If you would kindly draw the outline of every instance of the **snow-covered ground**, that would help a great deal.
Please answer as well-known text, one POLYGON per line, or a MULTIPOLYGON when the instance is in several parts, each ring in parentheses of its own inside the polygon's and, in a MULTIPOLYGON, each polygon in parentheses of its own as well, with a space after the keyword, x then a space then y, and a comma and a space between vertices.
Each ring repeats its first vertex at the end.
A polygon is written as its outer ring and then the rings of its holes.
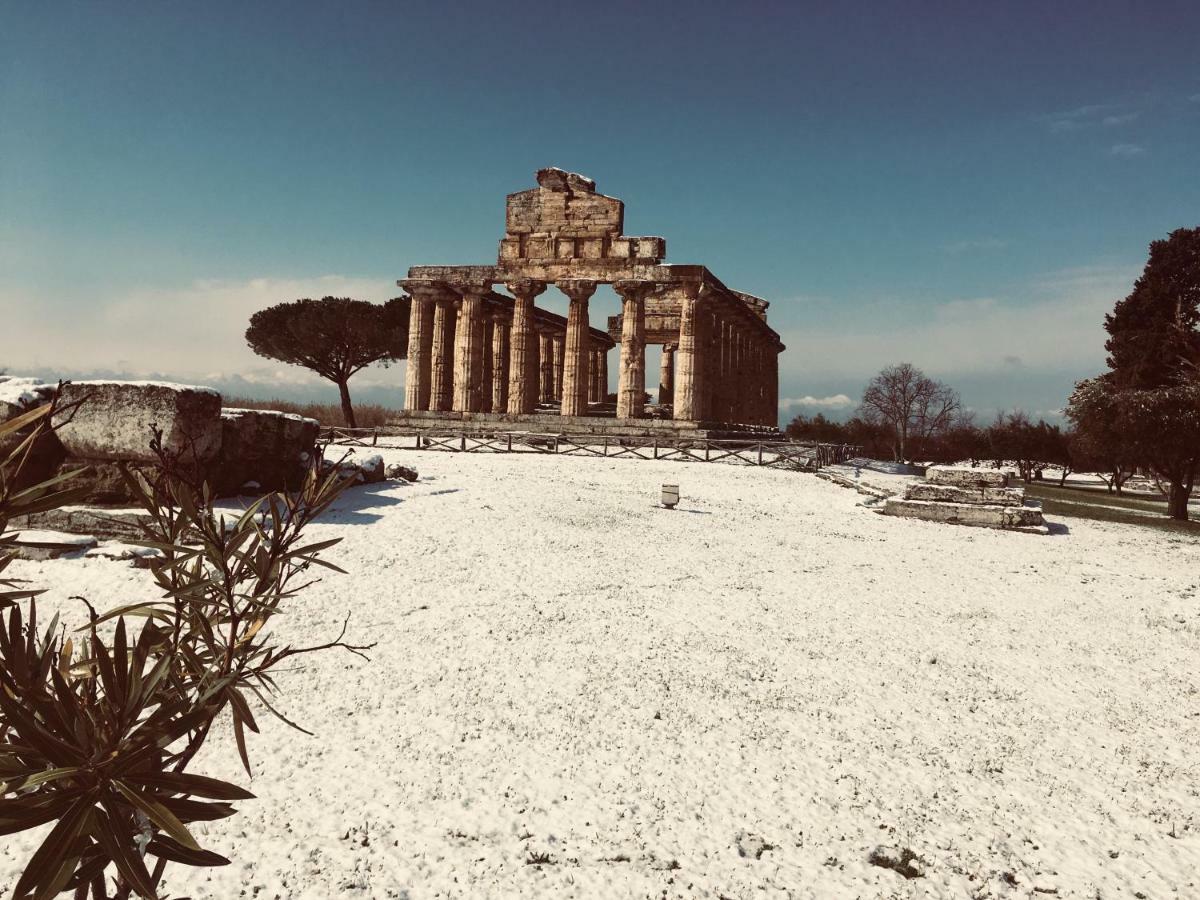
MULTIPOLYGON (((281 640, 313 642, 335 633, 349 608, 353 637, 380 642, 369 663, 332 651, 283 676, 283 710, 318 734, 310 739, 263 715, 251 748, 257 800, 240 803, 237 817, 199 829, 202 843, 236 860, 224 870, 171 869, 166 889, 195 898, 672 897, 1200 898, 1200 543, 1154 530, 1066 518, 1068 532, 1042 537, 881 517, 858 506, 863 496, 804 474, 720 465, 549 457, 389 452, 422 472, 418 484, 390 483, 353 490, 313 537, 345 536, 329 556, 352 574, 327 578, 277 621, 281 640), (867 861, 877 844, 916 852, 925 876, 909 880, 867 861), (683 499, 676 512, 655 507, 662 482, 680 483, 683 499)), ((57 602, 76 592, 108 604, 148 593, 148 574, 113 560, 18 562, 16 574, 48 584, 57 602)), ((246 784, 227 734, 220 735, 196 770, 246 784)), ((10 886, 38 836, 0 841, 0 887, 10 886)))

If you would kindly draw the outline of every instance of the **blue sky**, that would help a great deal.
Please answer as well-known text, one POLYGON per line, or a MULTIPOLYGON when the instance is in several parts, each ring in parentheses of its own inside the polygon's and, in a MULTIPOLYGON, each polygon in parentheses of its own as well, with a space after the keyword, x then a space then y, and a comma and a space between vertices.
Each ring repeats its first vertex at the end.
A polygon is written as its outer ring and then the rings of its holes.
MULTIPOLYGON (((276 301, 331 292, 384 300, 412 264, 490 262, 502 230, 504 194, 532 186, 534 169, 553 164, 595 177, 600 191, 625 199, 627 232, 666 236, 669 262, 705 264, 729 285, 771 299, 770 319, 790 348, 781 361, 782 416, 819 410, 846 415, 870 374, 889 362, 909 361, 956 386, 982 418, 1014 405, 1045 415, 1062 405, 1073 381, 1103 367, 1102 317, 1140 271, 1149 241, 1177 227, 1200 225, 1200 5, 1189 3, 726 3, 30 4, 0 1, 0 331, 0 364, 13 372, 163 374, 268 395, 325 392, 305 376, 251 356, 240 339, 250 312, 276 301)), ((359 395, 398 404, 402 367, 359 375, 359 395)), ((615 298, 595 302, 596 316, 616 312, 615 298)))

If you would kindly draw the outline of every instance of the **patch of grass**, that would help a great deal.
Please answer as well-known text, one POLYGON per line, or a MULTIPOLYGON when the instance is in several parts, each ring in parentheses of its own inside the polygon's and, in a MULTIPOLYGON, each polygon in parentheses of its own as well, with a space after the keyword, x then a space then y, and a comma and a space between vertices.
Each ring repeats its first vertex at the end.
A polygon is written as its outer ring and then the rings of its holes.
POLYGON ((1118 495, 1097 488, 1048 485, 1034 482, 1025 486, 1027 499, 1041 500, 1043 512, 1048 518, 1071 517, 1142 526, 1175 533, 1200 536, 1200 521, 1181 522, 1166 518, 1166 500, 1159 495, 1140 496, 1118 495))
MULTIPOLYGON (((315 419, 325 426, 345 427, 346 423, 339 404, 310 402, 304 403, 280 399, 261 400, 242 397, 229 397, 224 400, 224 406, 231 408, 274 410, 296 414, 315 419)), ((354 410, 358 428, 371 428, 384 425, 398 415, 399 411, 379 404, 364 404, 354 403, 354 410)))

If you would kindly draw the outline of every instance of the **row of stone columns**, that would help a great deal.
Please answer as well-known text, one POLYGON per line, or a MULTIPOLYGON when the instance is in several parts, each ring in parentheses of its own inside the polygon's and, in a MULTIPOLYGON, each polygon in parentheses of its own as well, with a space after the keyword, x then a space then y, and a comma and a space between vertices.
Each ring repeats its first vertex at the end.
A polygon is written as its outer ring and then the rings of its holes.
MULTIPOLYGON (((511 316, 490 314, 483 309, 490 282, 456 282, 453 290, 434 282, 404 281, 412 296, 405 406, 414 410, 532 413, 540 403, 559 403, 562 416, 585 416, 589 403, 604 401, 608 391, 607 352, 591 345, 588 305, 598 283, 572 279, 557 283, 569 300, 566 336, 542 332, 534 327, 534 301, 546 288, 545 282, 519 280, 505 284, 514 297, 511 316)), ((731 310, 725 297, 699 284, 685 285, 681 295, 678 344, 664 344, 659 383, 659 403, 673 403, 675 419, 767 425, 777 422, 777 347, 769 335, 731 310)), ((619 419, 645 416, 645 300, 657 285, 647 281, 617 281, 613 286, 622 301, 622 328, 616 414, 619 419)))
POLYGON ((439 411, 532 413, 540 403, 559 402, 562 415, 585 416, 588 403, 602 401, 607 393, 607 351, 592 345, 587 304, 597 285, 595 281, 566 280, 558 285, 570 300, 565 336, 539 331, 534 324, 534 300, 547 286, 534 280, 520 280, 505 284, 514 297, 511 316, 486 312, 485 299, 491 289, 491 282, 455 282, 452 291, 446 284, 413 280, 402 283, 412 296, 405 401, 406 409, 439 411))

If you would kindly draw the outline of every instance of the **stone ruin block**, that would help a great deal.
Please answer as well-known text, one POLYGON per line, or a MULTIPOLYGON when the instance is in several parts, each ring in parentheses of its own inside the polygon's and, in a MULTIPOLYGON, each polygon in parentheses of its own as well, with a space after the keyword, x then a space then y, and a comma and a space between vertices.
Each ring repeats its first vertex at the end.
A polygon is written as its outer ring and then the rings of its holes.
POLYGON ((531 259, 548 259, 553 258, 553 242, 549 235, 542 234, 537 235, 530 235, 525 243, 525 247, 524 258, 531 259))
POLYGON ((925 482, 908 485, 906 496, 910 499, 928 501, 968 503, 985 503, 1007 505, 1022 505, 1025 493, 1020 488, 984 486, 980 487, 961 487, 953 485, 925 482))
POLYGON ((251 493, 298 489, 302 484, 313 454, 320 427, 316 420, 277 411, 234 409, 221 409, 222 435, 220 453, 212 468, 211 482, 219 495, 239 494, 245 485, 254 484, 251 493))
POLYGON ((151 426, 157 426, 163 432, 163 447, 186 464, 202 466, 214 459, 220 450, 222 435, 219 393, 210 388, 151 382, 74 382, 64 386, 63 403, 83 402, 62 419, 58 436, 69 455, 85 460, 119 460, 154 463, 156 458, 150 447, 152 435, 151 426))
POLYGON ((660 237, 637 237, 636 244, 635 256, 640 259, 660 260, 666 257, 665 239, 660 237))
POLYGON ((576 241, 578 256, 584 259, 599 259, 603 258, 604 241, 600 238, 583 238, 576 241))
POLYGON ((500 243, 500 261, 519 259, 521 251, 519 239, 513 238, 505 238, 500 243))
POLYGON ((903 498, 889 497, 879 511, 886 515, 901 516, 945 523, 1025 531, 1044 534, 1048 532, 1039 506, 1025 506, 1023 488, 1010 486, 1010 474, 1004 471, 950 466, 934 466, 927 470, 925 482, 915 482, 907 485, 903 498))
POLYGON ((608 252, 608 257, 618 259, 628 259, 632 254, 632 242, 626 238, 619 238, 611 241, 608 252))
POLYGON ((901 516, 939 522, 1011 530, 1029 530, 1044 532, 1045 528, 1041 510, 1036 507, 923 501, 906 498, 887 498, 883 511, 887 515, 901 516))
POLYGON ((932 466, 927 469, 926 478, 929 483, 969 488, 990 487, 1008 487, 1010 483, 1011 473, 1002 470, 955 466, 932 466))

